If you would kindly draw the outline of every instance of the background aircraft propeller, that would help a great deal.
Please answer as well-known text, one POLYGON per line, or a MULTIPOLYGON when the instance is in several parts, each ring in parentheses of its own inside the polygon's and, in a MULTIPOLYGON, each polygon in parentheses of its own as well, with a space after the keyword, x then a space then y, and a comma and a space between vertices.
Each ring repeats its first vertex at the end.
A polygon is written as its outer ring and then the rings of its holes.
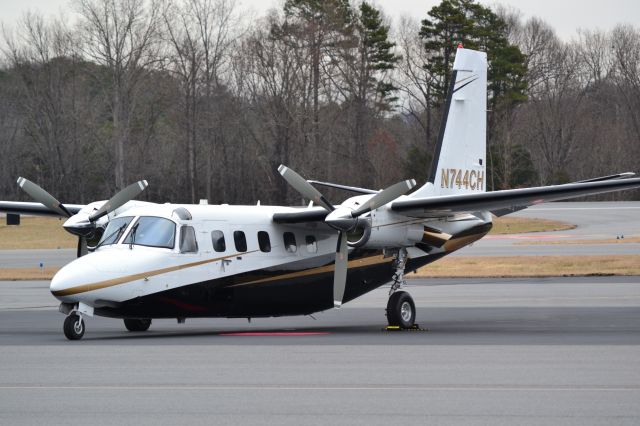
POLYGON ((342 303, 345 289, 348 266, 348 247, 347 232, 353 231, 358 225, 359 217, 387 204, 413 188, 416 184, 415 180, 406 180, 395 184, 377 193, 364 204, 355 210, 345 207, 335 208, 322 194, 300 175, 288 167, 281 165, 278 170, 285 180, 302 195, 325 208, 329 213, 325 219, 325 223, 338 231, 338 239, 336 252, 333 290, 334 306, 338 308, 342 303))
POLYGON ((64 226, 67 231, 78 236, 77 252, 77 256, 80 257, 88 253, 88 240, 95 244, 99 239, 96 230, 95 222, 102 217, 112 212, 140 194, 148 185, 146 180, 139 181, 130 185, 113 196, 96 211, 86 218, 77 218, 78 215, 72 215, 65 206, 49 193, 36 184, 20 176, 17 182, 20 187, 36 201, 41 203, 52 210, 64 217, 70 218, 65 225, 72 221, 74 226, 64 226), (77 226, 79 224, 85 226, 77 226))

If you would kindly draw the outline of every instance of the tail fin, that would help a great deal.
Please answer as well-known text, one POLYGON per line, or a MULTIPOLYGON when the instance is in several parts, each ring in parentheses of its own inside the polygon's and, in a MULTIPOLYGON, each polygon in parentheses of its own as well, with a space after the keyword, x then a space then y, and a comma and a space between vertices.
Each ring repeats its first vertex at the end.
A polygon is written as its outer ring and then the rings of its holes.
POLYGON ((453 67, 453 73, 446 100, 440 132, 433 159, 429 181, 410 196, 415 197, 426 197, 432 195, 448 195, 484 192, 486 187, 486 112, 487 90, 487 60, 486 53, 462 48, 458 48, 453 67))

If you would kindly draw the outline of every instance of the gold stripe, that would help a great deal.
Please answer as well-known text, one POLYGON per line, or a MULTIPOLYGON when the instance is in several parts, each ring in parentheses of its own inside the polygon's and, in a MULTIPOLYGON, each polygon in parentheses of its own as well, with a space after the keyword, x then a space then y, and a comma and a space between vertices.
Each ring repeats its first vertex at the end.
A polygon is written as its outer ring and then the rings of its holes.
POLYGON ((204 260, 185 264, 156 270, 142 273, 134 274, 94 283, 86 284, 51 292, 55 296, 67 296, 106 288, 129 282, 176 271, 198 266, 226 259, 251 253, 259 251, 254 249, 254 251, 244 252, 217 258, 204 260))
POLYGON ((429 244, 436 247, 440 247, 452 238, 452 235, 446 233, 440 232, 431 232, 425 230, 421 242, 429 244))
MULTIPOLYGON (((228 287, 235 287, 270 282, 274 281, 301 277, 335 271, 335 264, 334 264, 324 266, 285 274, 251 281, 230 286, 228 287)), ((348 262, 348 268, 358 268, 382 263, 391 262, 396 258, 392 257, 385 257, 382 255, 378 255, 354 260, 348 262)))
POLYGON ((451 252, 459 249, 471 243, 480 239, 489 232, 487 231, 476 234, 473 234, 462 237, 457 238, 453 238, 444 243, 444 247, 445 252, 451 252))

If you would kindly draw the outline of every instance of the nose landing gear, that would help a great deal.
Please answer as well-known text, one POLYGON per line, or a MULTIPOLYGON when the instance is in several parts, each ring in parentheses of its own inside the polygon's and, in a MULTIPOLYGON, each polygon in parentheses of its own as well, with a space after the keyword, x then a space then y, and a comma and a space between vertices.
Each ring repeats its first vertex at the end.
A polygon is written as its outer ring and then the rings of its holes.
POLYGON ((80 340, 83 336, 85 331, 85 327, 84 322, 81 315, 73 313, 65 318, 63 329, 65 337, 70 340, 80 340))
POLYGON ((66 338, 70 340, 80 340, 83 336, 85 332, 84 315, 93 316, 94 308, 81 302, 75 304, 62 302, 59 307, 59 311, 67 315, 63 325, 63 331, 66 338))

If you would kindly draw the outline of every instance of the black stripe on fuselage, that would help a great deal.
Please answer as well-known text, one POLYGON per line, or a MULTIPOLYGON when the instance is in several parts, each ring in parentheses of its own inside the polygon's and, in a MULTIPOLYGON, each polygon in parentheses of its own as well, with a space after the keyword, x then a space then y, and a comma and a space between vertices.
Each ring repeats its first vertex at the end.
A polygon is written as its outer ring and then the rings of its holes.
MULTIPOLYGON (((321 273, 296 276, 289 271, 259 271, 228 277, 204 281, 125 301, 115 306, 96 308, 95 313, 102 316, 124 318, 231 317, 268 317, 310 314, 333 308, 333 270, 325 270, 321 273), (240 285, 247 282, 259 282, 254 285, 240 285), (261 283, 260 278, 270 278, 261 283)), ((345 303, 358 297, 390 281, 394 272, 393 263, 389 259, 365 266, 349 269, 344 298, 345 303)), ((406 271, 414 270, 443 256, 442 254, 426 256, 408 261, 406 271)), ((366 251, 363 255, 383 257, 381 252, 366 251)))

